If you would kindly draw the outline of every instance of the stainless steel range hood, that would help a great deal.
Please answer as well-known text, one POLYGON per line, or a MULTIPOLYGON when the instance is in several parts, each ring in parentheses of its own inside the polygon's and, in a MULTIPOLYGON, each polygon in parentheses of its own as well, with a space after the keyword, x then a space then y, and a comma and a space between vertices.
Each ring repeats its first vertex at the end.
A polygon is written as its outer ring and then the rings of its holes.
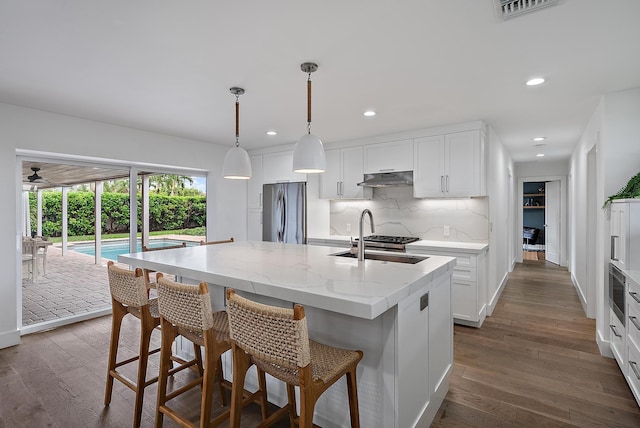
POLYGON ((358 186, 369 187, 380 187, 403 186, 413 185, 413 171, 398 171, 396 172, 388 172, 369 174, 364 174, 364 181, 357 184, 358 186))

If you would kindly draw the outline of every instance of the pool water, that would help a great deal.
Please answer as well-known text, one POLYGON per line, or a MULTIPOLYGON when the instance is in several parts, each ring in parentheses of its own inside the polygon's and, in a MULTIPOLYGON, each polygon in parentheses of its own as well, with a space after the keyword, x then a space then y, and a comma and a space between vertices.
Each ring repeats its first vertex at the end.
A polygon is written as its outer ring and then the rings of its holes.
MULTIPOLYGON (((118 255, 130 253, 129 242, 128 240, 116 240, 112 241, 103 241, 101 248, 101 257, 110 260, 117 261, 118 255)), ((186 242, 187 246, 194 246, 199 245, 199 243, 172 239, 155 239, 149 241, 148 248, 156 248, 181 244, 182 242, 186 242)), ((94 256, 95 254, 95 245, 92 241, 91 243, 83 243, 70 245, 69 249, 76 252, 94 256)), ((137 241, 137 252, 143 251, 141 241, 137 241)))

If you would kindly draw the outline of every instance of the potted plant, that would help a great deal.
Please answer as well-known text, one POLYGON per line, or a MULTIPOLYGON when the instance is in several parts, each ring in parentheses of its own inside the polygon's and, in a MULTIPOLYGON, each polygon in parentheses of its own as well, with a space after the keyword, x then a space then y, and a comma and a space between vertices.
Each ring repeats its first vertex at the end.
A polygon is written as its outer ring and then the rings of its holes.
POLYGON ((603 206, 604 209, 608 208, 611 202, 612 201, 617 199, 636 198, 640 198, 640 173, 638 173, 628 181, 628 183, 616 193, 608 197, 605 202, 603 206))

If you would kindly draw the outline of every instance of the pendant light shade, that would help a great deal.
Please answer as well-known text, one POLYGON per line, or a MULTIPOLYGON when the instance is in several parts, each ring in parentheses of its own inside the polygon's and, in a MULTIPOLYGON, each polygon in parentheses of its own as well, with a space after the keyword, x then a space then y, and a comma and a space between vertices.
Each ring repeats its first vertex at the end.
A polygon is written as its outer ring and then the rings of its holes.
POLYGON ((323 144, 319 138, 313 134, 307 133, 302 136, 296 143, 293 158, 293 171, 299 173, 321 173, 326 171, 326 159, 323 144))
POLYGON ((311 133, 311 73, 317 70, 318 66, 314 63, 302 63, 301 70, 308 74, 307 91, 307 108, 308 118, 307 122, 308 132, 299 139, 295 145, 293 157, 293 171, 299 173, 321 173, 326 171, 326 159, 323 145, 320 139, 311 133))
POLYGON ((230 149, 225 155, 223 167, 223 177, 229 179, 251 179, 251 163, 247 152, 241 147, 237 146, 230 149))
POLYGON ((226 153, 223 164, 223 177, 229 179, 250 179, 252 174, 250 160, 247 152, 239 146, 239 96, 245 93, 244 89, 236 87, 230 88, 230 92, 236 96, 236 137, 235 146, 226 153))

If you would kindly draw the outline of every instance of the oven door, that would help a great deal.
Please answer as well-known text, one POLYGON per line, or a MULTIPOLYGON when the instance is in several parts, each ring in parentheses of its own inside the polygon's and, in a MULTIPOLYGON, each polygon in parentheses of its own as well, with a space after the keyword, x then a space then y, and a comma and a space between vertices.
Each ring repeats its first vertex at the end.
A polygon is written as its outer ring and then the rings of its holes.
POLYGON ((624 275, 617 267, 610 263, 609 266, 609 298, 610 306, 620 321, 624 325, 626 326, 625 317, 625 286, 626 280, 624 275))

